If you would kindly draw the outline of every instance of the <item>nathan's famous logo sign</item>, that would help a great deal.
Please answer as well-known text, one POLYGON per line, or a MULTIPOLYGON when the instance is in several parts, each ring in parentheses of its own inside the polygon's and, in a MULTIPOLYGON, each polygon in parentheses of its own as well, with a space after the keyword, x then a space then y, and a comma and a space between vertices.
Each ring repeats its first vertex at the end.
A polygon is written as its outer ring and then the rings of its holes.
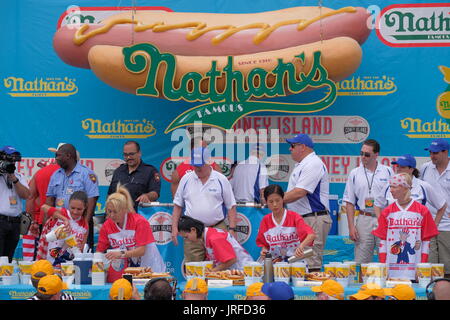
POLYGON ((347 7, 333 9, 321 7, 297 7, 253 14, 183 13, 139 8, 110 15, 97 24, 59 24, 53 40, 54 49, 62 60, 73 66, 91 69, 99 79, 119 90, 138 95, 163 98, 173 101, 182 100, 195 103, 203 103, 184 112, 175 118, 166 129, 165 133, 197 122, 228 130, 242 116, 261 111, 272 111, 290 113, 309 113, 323 110, 333 104, 336 98, 336 82, 345 79, 356 71, 362 60, 361 44, 365 42, 371 31, 367 23, 371 16, 365 8, 347 7), (286 102, 261 100, 301 93, 316 89, 315 94, 304 99, 286 102))
POLYGON ((450 3, 433 3, 427 4, 394 4, 383 9, 378 20, 377 34, 380 39, 387 45, 395 47, 418 46, 450 46, 450 3))
POLYGON ((406 136, 410 138, 450 138, 450 68, 443 66, 439 66, 439 69, 444 76, 443 80, 447 85, 445 91, 438 96, 436 103, 436 108, 438 113, 443 119, 434 119, 431 121, 424 121, 419 118, 412 118, 410 117, 402 119, 400 122, 402 129, 407 130, 406 136))
MULTIPOLYGON (((313 65, 309 73, 303 74, 300 81, 297 79, 293 63, 283 63, 280 58, 276 67, 271 72, 275 79, 273 85, 268 85, 267 80, 269 73, 261 68, 254 68, 247 77, 233 68, 233 57, 229 55, 227 65, 221 70, 217 70, 217 63, 213 61, 210 69, 205 75, 195 72, 189 72, 183 75, 180 88, 176 88, 172 85, 163 85, 162 91, 156 87, 157 73, 161 63, 165 63, 167 67, 164 77, 164 83, 173 83, 176 67, 176 61, 174 55, 167 53, 160 53, 158 49, 150 44, 141 44, 123 49, 125 65, 128 71, 136 73, 143 72, 147 67, 148 60, 142 59, 138 60, 135 55, 139 54, 143 58, 142 51, 150 55, 151 65, 146 72, 147 78, 146 85, 136 90, 136 95, 144 95, 157 97, 162 95, 170 100, 201 101, 212 101, 188 110, 177 117, 165 131, 169 132, 180 127, 190 125, 197 121, 223 128, 230 128, 238 119, 246 114, 262 111, 275 110, 294 113, 303 112, 315 112, 325 109, 333 103, 336 97, 336 87, 333 81, 328 78, 328 72, 320 63, 321 52, 314 52, 313 65), (254 97, 274 97, 286 95, 285 82, 289 93, 299 93, 310 87, 316 88, 326 86, 331 90, 322 100, 303 104, 291 104, 272 102, 248 101, 254 97), (225 90, 221 93, 216 88, 216 78, 221 75, 225 76, 225 90), (207 93, 200 91, 201 81, 209 80, 210 87, 207 93), (256 79, 260 79, 258 86, 254 85, 256 79)), ((305 54, 300 54, 295 57, 305 64, 305 54)))
POLYGON ((11 76, 3 79, 4 86, 8 91, 6 93, 13 97, 65 97, 73 95, 78 92, 78 88, 75 83, 76 79, 66 77, 62 78, 57 77, 53 78, 43 78, 43 77, 32 79, 27 79, 20 77, 11 76))
POLYGON ((99 119, 88 118, 81 121, 82 128, 87 131, 86 136, 91 139, 143 139, 156 135, 156 130, 151 121, 146 119, 138 120, 114 120, 110 122, 105 122, 99 119))
POLYGON ((353 76, 349 78, 336 83, 338 96, 382 96, 391 94, 397 92, 397 87, 394 81, 395 79, 394 77, 385 75, 379 76, 373 75, 375 76, 353 76))

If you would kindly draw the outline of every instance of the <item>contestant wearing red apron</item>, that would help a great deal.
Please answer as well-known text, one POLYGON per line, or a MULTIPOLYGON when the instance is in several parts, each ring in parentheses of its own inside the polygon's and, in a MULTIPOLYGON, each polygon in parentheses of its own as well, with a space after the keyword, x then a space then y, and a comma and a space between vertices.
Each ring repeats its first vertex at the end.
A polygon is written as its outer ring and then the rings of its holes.
POLYGON ((301 215, 293 211, 285 209, 283 200, 284 194, 282 188, 278 185, 273 184, 268 186, 264 189, 264 197, 269 208, 273 212, 263 217, 261 221, 256 241, 257 246, 262 247, 261 252, 261 256, 265 256, 266 252, 270 251, 273 258, 285 261, 291 256, 295 255, 299 257, 303 255, 303 250, 308 246, 312 246, 314 240, 316 236, 314 231, 310 226, 306 224, 301 215))
POLYGON ((98 243, 97 252, 104 252, 108 249, 117 249, 114 251, 110 251, 106 253, 105 257, 111 261, 107 279, 108 282, 113 282, 122 276, 124 269, 128 267, 151 267, 153 272, 165 272, 165 265, 156 245, 149 222, 143 217, 135 212, 133 208, 133 201, 127 189, 122 186, 118 185, 116 192, 112 194, 107 198, 106 205, 107 219, 100 230, 98 243))
POLYGON ((378 220, 378 227, 371 233, 380 239, 379 250, 379 260, 383 263, 387 263, 389 278, 397 278, 414 280, 416 276, 415 268, 417 263, 421 263, 428 262, 430 240, 439 233, 433 218, 427 207, 412 199, 410 191, 412 186, 412 180, 410 175, 406 173, 401 173, 393 176, 390 180, 390 187, 392 195, 396 201, 383 210, 378 220))
POLYGON ((193 218, 186 216, 182 216, 179 220, 178 226, 179 234, 185 239, 196 242, 203 242, 206 249, 206 260, 214 261, 212 272, 230 269, 234 269, 243 270, 243 266, 248 262, 253 262, 254 260, 250 255, 231 234, 221 229, 205 227, 203 223, 193 218))

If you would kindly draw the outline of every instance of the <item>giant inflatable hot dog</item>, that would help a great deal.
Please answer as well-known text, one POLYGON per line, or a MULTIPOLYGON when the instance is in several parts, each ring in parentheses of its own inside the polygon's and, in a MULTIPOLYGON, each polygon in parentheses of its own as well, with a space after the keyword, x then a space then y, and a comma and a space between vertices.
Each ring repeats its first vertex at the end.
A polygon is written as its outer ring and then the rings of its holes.
MULTIPOLYGON (((257 67, 271 72, 280 60, 294 63, 298 73, 309 71, 314 52, 321 51, 321 63, 328 73, 328 77, 334 81, 342 80, 353 73, 359 67, 362 57, 360 45, 366 40, 371 31, 365 26, 370 14, 363 8, 346 7, 336 10, 323 7, 297 7, 275 11, 249 14, 186 13, 172 12, 137 11, 133 16, 130 11, 111 16, 98 25, 84 25, 77 28, 65 25, 56 31, 53 44, 56 52, 63 61, 76 67, 89 68, 103 81, 120 90, 135 94, 137 89, 145 85, 147 78, 147 72, 130 72, 124 65, 123 48, 134 44, 149 43, 158 48, 161 53, 168 52, 176 57, 176 70, 172 86, 178 86, 182 76, 189 72, 194 72, 205 75, 210 70, 213 62, 217 63, 217 69, 222 70, 229 62, 228 56, 233 56, 233 69, 241 72, 245 76, 257 67), (304 53, 304 59, 295 58, 304 53)), ((160 97, 165 97, 161 89, 166 66, 162 63, 158 70, 155 81, 160 97)), ((217 91, 223 90, 226 82, 222 74, 216 80, 217 91)), ((207 92, 210 87, 207 80, 201 82, 201 92, 207 92)), ((266 80, 269 87, 274 80, 270 75, 266 80)))

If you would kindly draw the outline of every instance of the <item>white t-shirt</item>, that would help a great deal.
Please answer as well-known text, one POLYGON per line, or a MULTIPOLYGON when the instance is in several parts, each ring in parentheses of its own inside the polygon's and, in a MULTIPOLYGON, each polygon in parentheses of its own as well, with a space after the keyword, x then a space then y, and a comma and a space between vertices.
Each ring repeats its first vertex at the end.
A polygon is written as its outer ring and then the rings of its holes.
POLYGON ((230 182, 233 190, 236 201, 245 202, 261 202, 255 200, 260 198, 260 189, 265 188, 268 184, 268 176, 266 167, 256 156, 252 155, 248 159, 238 163, 234 171, 233 177, 230 182))
MULTIPOLYGON (((420 171, 420 175, 421 179, 427 182, 435 189, 440 189, 440 192, 444 195, 447 204, 447 208, 439 224, 438 229, 440 231, 450 231, 450 219, 448 215, 450 212, 449 203, 450 205, 450 161, 445 171, 440 175, 434 164, 430 161, 422 165, 420 171)), ((432 214, 436 214, 433 211, 432 214)))
POLYGON ((207 182, 203 184, 194 171, 185 174, 180 181, 173 203, 181 207, 185 207, 185 214, 202 222, 207 226, 212 226, 225 219, 227 211, 237 204, 236 203, 230 182, 224 175, 212 169, 210 176, 207 182))
POLYGON ((312 152, 296 165, 290 176, 287 191, 288 192, 296 188, 300 188, 308 191, 307 195, 291 203, 287 204, 287 208, 302 215, 318 211, 329 210, 329 181, 327 169, 321 159, 317 156, 315 152, 312 152))
MULTIPOLYGON (((6 174, 0 174, 0 214, 13 217, 19 216, 22 211, 23 211, 22 206, 22 201, 16 192, 13 183, 11 190, 7 185, 7 179, 8 179, 6 174)), ((28 184, 25 178, 19 173, 15 172, 16 179, 19 179, 19 183, 28 188, 28 184)))
POLYGON ((389 182, 389 178, 394 174, 390 167, 378 163, 374 173, 367 169, 362 164, 358 167, 353 169, 348 176, 343 196, 343 201, 351 203, 354 205, 356 210, 371 211, 373 208, 366 207, 366 199, 370 198, 375 199, 381 194, 383 190, 389 182))

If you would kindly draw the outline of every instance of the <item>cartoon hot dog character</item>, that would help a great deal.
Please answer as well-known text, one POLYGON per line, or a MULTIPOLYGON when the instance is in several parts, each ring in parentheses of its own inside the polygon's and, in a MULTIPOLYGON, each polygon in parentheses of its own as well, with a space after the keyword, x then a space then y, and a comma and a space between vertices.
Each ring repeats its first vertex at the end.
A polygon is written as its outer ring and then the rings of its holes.
MULTIPOLYGON (((255 67, 270 71, 276 68, 279 59, 294 64, 298 73, 310 70, 313 52, 321 51, 321 62, 327 71, 330 79, 338 81, 350 75, 359 67, 362 57, 360 45, 366 40, 371 31, 365 26, 370 14, 363 8, 346 7, 335 10, 323 7, 296 7, 281 10, 251 14, 226 14, 137 11, 132 18, 132 12, 125 12, 111 16, 98 25, 84 25, 77 28, 70 26, 64 26, 57 30, 53 43, 55 50, 62 60, 71 65, 84 68, 91 68, 100 79, 119 90, 136 94, 136 89, 145 86, 147 72, 130 72, 125 68, 123 49, 134 44, 146 43, 153 44, 161 53, 168 52, 176 57, 176 71, 173 82, 174 87, 179 86, 182 75, 193 71, 206 76, 214 61, 218 70, 223 70, 229 61, 228 57, 233 55, 233 70, 241 71, 246 77, 255 67), (295 57, 303 53, 304 60, 295 57)), ((161 64, 158 70, 156 84, 158 91, 163 86, 166 64, 161 64)), ((218 90, 223 90, 226 83, 219 71, 214 80, 218 90)), ((207 79, 201 83, 201 90, 207 91, 210 86, 207 79)), ((274 80, 269 76, 266 83, 269 87, 274 80)))

